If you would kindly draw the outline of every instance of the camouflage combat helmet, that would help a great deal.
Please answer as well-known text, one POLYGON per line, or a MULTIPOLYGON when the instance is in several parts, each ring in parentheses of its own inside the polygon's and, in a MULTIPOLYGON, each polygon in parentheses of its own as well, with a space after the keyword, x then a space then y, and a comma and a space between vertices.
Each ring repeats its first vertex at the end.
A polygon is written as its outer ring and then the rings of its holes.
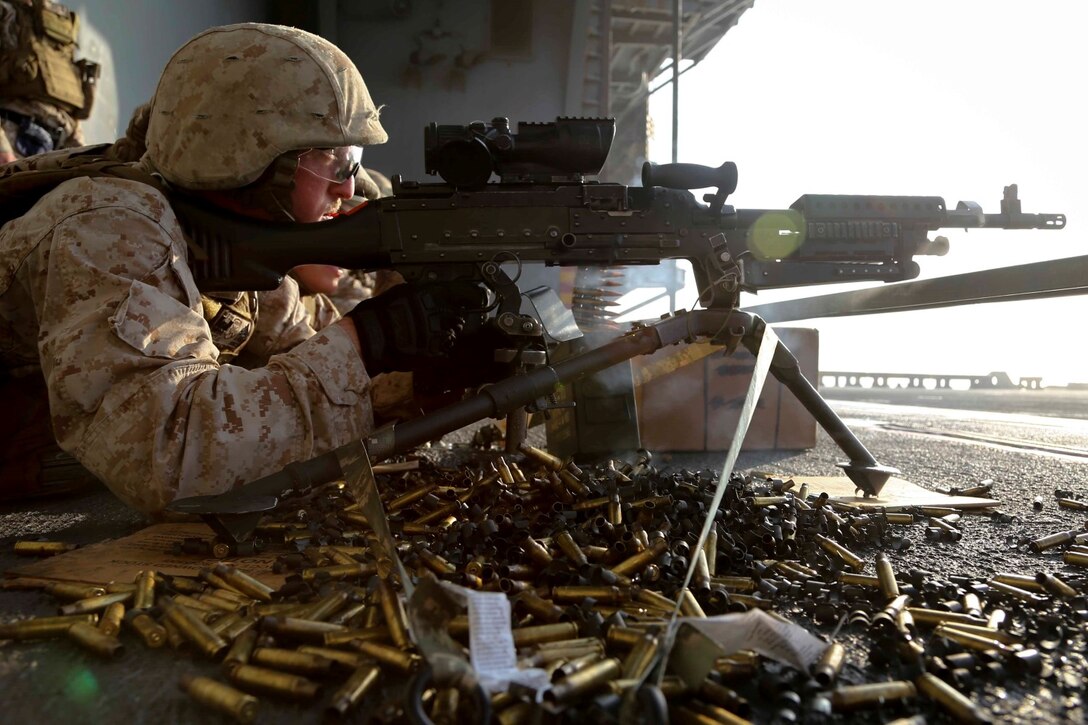
POLYGON ((340 49, 323 38, 295 28, 270 24, 244 23, 212 28, 194 37, 173 55, 162 73, 153 102, 147 138, 147 155, 154 166, 170 183, 189 189, 233 189, 255 182, 277 157, 290 149, 321 148, 384 143, 388 137, 379 120, 379 113, 356 66, 340 49))

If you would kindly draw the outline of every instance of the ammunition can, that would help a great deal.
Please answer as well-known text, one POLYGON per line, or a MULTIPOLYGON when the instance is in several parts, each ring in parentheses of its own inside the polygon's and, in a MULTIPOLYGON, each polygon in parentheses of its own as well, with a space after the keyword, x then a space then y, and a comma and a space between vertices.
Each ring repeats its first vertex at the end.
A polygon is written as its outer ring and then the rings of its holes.
POLYGON ((899 596, 899 589, 894 570, 891 563, 886 555, 882 552, 877 555, 875 566, 880 590, 886 601, 892 600, 899 596))
POLYGON ((832 643, 824 652, 813 668, 813 677, 824 688, 828 687, 834 683, 839 675, 845 660, 845 648, 840 643, 832 643))
POLYGON ((390 582, 384 578, 379 578, 379 594, 381 607, 394 645, 402 649, 408 648, 411 644, 407 629, 406 618, 397 593, 390 582))
POLYGON ((98 626, 99 631, 107 635, 116 637, 120 632, 125 613, 124 603, 116 602, 107 607, 101 616, 98 626))
POLYGON ((147 648, 156 649, 166 644, 167 633, 164 627, 157 622, 143 610, 133 610, 126 615, 126 621, 136 632, 147 648))
POLYGON ((252 651, 249 662, 253 664, 277 670, 285 671, 310 677, 326 677, 330 675, 334 664, 333 660, 319 655, 281 648, 259 647, 252 651))
POLYGON ((185 639, 192 643, 209 658, 217 658, 227 647, 227 643, 218 635, 213 632, 206 624, 187 608, 176 603, 168 598, 162 597, 159 601, 159 607, 164 613, 165 619, 169 621, 185 639))
POLYGON ((590 694, 606 687, 609 681, 619 678, 622 670, 620 660, 613 658, 609 658, 589 666, 556 683, 544 696, 546 700, 555 703, 564 703, 581 695, 590 694))
POLYGON ((40 541, 17 541, 14 546, 14 553, 19 556, 51 556, 71 551, 77 548, 77 545, 62 542, 40 541))
POLYGON ((351 643, 354 648, 381 664, 386 664, 406 673, 411 673, 417 670, 422 664, 422 660, 419 656, 388 645, 375 642, 367 642, 356 640, 351 643))
POLYGON ((930 673, 924 673, 915 680, 918 690, 952 714, 957 721, 963 723, 987 723, 991 720, 969 699, 947 683, 930 673))
POLYGON ((230 679, 244 689, 280 697, 301 700, 307 700, 315 697, 319 689, 318 684, 301 676, 241 663, 230 671, 230 679))
POLYGON ((72 615, 93 612, 99 612, 104 610, 112 604, 124 602, 132 598, 132 593, 117 593, 115 594, 107 594, 79 600, 59 608, 59 615, 72 615))
POLYGON ((611 571, 616 574, 625 576, 637 573, 661 556, 668 550, 668 544, 663 540, 658 540, 649 548, 632 556, 620 563, 612 567, 611 571))
POLYGON ((57 598, 71 601, 87 599, 106 595, 107 593, 103 587, 74 582, 55 582, 46 586, 45 589, 48 593, 57 598))
POLYGON ((815 534, 815 539, 822 548, 829 553, 837 557, 849 566, 857 571, 861 571, 864 567, 864 563, 862 559, 837 542, 827 537, 820 534, 815 534))
POLYGON ((71 625, 67 631, 68 636, 86 649, 100 656, 109 658, 118 656, 123 653, 123 646, 119 639, 115 636, 104 633, 88 622, 78 622, 71 625))
POLYGON ((258 700, 254 697, 244 693, 226 684, 207 677, 187 675, 182 675, 179 683, 181 688, 201 704, 214 709, 231 717, 239 723, 253 723, 256 719, 258 708, 258 700))
POLYGON ((380 675, 380 669, 374 665, 366 664, 357 667, 347 681, 333 695, 327 709, 331 713, 344 717, 365 698, 378 682, 380 675))
POLYGON ((214 573, 226 582, 229 588, 236 590, 240 593, 262 602, 271 602, 273 589, 255 578, 228 564, 220 563, 214 569, 214 573))
POLYGON ((917 689, 913 682, 904 681, 883 682, 841 687, 831 692, 831 700, 834 710, 848 710, 860 707, 880 705, 889 701, 913 698, 917 695, 917 689))

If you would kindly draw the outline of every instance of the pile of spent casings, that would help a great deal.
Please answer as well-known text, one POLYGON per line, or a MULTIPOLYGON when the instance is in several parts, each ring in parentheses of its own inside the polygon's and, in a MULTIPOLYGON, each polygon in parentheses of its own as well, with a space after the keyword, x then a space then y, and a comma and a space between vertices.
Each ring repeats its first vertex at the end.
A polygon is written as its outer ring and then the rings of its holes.
MULTIPOLYGON (((375 533, 341 484, 326 486, 260 524, 256 547, 276 555, 275 570, 287 578, 275 591, 225 562, 192 578, 145 572, 134 582, 92 588, 52 584, 48 590, 70 602, 60 616, 0 625, 0 636, 18 639, 66 635, 96 653, 116 657, 124 637, 154 648, 165 645, 222 663, 222 679, 185 676, 180 685, 196 699, 246 722, 257 716, 258 700, 302 702, 336 716, 419 722, 473 722, 489 712, 500 722, 646 719, 704 723, 841 721, 933 717, 980 723, 1003 717, 996 688, 1047 682, 1077 711, 1088 671, 1083 654, 1088 582, 1072 567, 1083 566, 1084 536, 1072 531, 1030 542, 1033 552, 1062 552, 1071 573, 940 578, 918 568, 896 573, 889 557, 910 547, 911 534, 951 541, 959 513, 950 510, 864 511, 840 504, 789 480, 732 475, 706 544, 697 545, 718 481, 713 471, 660 473, 646 456, 634 465, 613 461, 585 469, 527 445, 517 457, 477 451, 476 459, 450 469, 423 460, 418 470, 378 475, 378 485, 400 557, 413 580, 433 576, 467 588, 508 593, 519 666, 545 669, 552 685, 543 695, 516 685, 484 702, 472 688, 434 687, 428 663, 412 638, 396 576, 380 577, 375 533), (689 682, 668 669, 667 623, 675 612, 688 617, 713 616, 752 608, 801 622, 830 643, 811 671, 801 672, 748 651, 722 654, 704 680, 689 682)), ((468 644, 469 622, 462 610, 448 613, 447 634, 463 647, 468 644)))

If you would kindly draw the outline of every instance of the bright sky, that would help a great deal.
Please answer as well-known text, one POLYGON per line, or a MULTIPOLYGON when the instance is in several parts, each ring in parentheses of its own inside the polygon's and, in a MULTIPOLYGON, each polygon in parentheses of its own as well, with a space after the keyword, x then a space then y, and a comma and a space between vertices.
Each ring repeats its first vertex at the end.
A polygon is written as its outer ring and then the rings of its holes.
MULTIPOLYGON (((1088 254, 1088 96, 1086 91, 1088 3, 1065 0, 942 0, 758 0, 704 62, 681 77, 680 161, 715 165, 730 159, 739 165, 739 187, 729 201, 740 208, 786 208, 805 193, 939 195, 952 207, 960 200, 978 201, 986 212, 998 212, 1003 186, 1016 182, 1025 212, 1065 213, 1070 221, 1064 231, 942 231, 952 244, 945 257, 916 257, 926 278, 1007 265, 1088 254)), ((1088 381, 1088 296, 794 323, 821 329, 821 369, 978 374, 1003 369, 1013 377, 1041 375, 1047 385, 1088 381)), ((651 143, 651 160, 671 160, 671 91, 667 86, 651 98, 656 137, 651 143)), ((851 286, 822 286, 744 295, 742 305, 831 292, 851 286)))

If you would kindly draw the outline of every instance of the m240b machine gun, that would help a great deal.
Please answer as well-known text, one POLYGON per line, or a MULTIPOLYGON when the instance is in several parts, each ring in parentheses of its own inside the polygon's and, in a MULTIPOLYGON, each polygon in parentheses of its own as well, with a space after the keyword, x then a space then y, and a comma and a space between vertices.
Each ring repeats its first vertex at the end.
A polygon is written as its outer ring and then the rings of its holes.
MULTIPOLYGON (((1065 215, 1022 213, 1015 186, 1006 187, 1000 213, 986 213, 974 202, 961 202, 952 210, 937 196, 804 195, 786 210, 738 209, 725 203, 737 187, 737 166, 730 161, 716 168, 688 164, 644 165, 641 188, 586 180, 602 167, 615 132, 614 120, 561 118, 549 123, 521 123, 515 131, 504 117, 465 126, 429 125, 425 134, 427 171, 441 176, 444 183, 418 183, 393 176, 394 196, 374 201, 322 224, 275 224, 237 218, 180 198, 174 206, 197 251, 189 261, 203 291, 275 288, 294 265, 322 263, 353 269, 394 269, 417 284, 479 283, 490 291, 487 313, 476 324, 496 326, 511 343, 501 354, 515 376, 483 388, 477 395, 362 441, 371 458, 386 457, 480 419, 524 412, 524 406, 544 408, 555 385, 669 344, 704 336, 732 348, 741 343, 757 351, 764 327, 760 319, 737 310, 740 291, 863 280, 898 281, 917 277, 916 255, 945 253, 948 241, 927 235, 943 228, 1062 229, 1065 215), (669 258, 690 261, 703 308, 641 327, 602 348, 547 366, 547 341, 557 339, 536 301, 523 312, 523 295, 504 269, 504 263, 542 262, 546 265, 654 265, 669 258), (689 190, 715 188, 700 201, 689 190)), ((792 355, 780 347, 771 371, 795 393, 851 459, 843 467, 860 489, 875 495, 891 472, 876 462, 798 371, 792 355)), ((295 490, 342 476, 335 452, 220 496, 175 502, 175 509, 240 513, 265 506, 283 490, 295 490)))

